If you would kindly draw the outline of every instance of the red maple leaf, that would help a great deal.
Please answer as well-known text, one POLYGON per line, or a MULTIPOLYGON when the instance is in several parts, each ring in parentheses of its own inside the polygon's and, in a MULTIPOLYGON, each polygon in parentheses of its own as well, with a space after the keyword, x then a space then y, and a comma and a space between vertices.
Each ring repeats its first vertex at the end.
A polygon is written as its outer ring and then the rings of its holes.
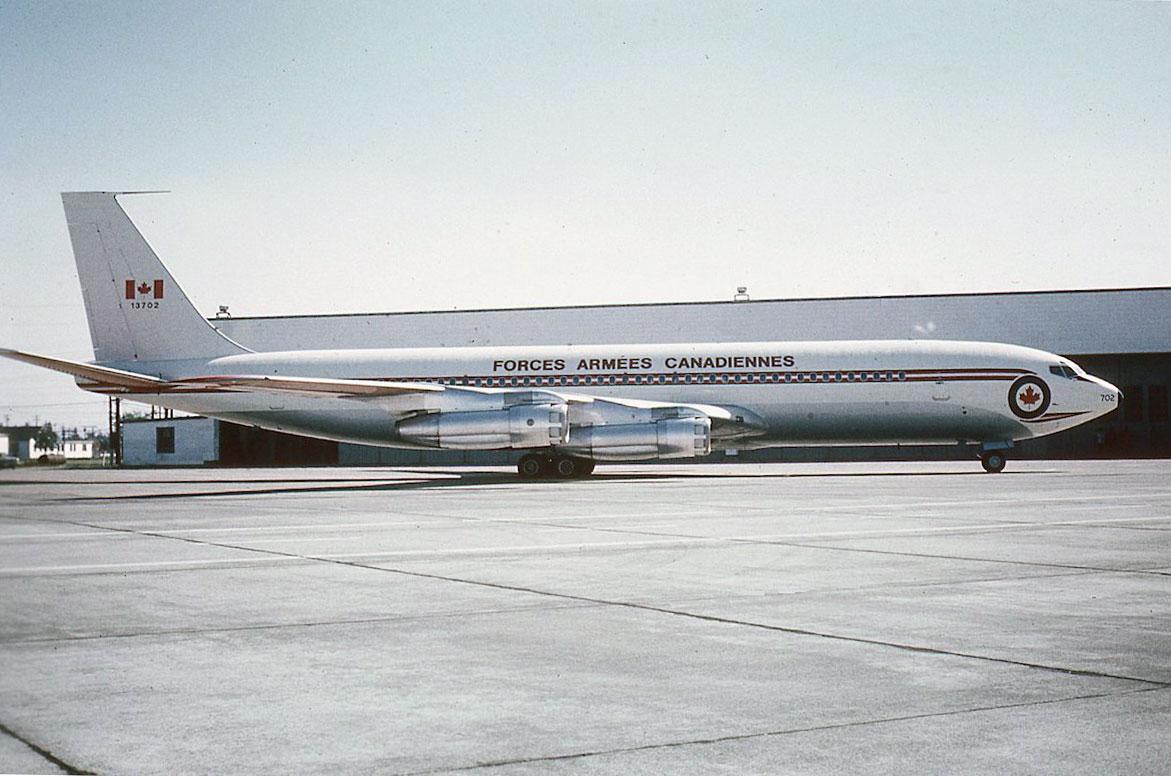
POLYGON ((138 294, 144 294, 148 293, 151 289, 149 285, 144 282, 137 287, 138 294))
POLYGON ((1031 385, 1027 386, 1026 390, 1019 395, 1019 400, 1025 405, 1031 405, 1037 403, 1042 397, 1042 395, 1036 392, 1031 385))

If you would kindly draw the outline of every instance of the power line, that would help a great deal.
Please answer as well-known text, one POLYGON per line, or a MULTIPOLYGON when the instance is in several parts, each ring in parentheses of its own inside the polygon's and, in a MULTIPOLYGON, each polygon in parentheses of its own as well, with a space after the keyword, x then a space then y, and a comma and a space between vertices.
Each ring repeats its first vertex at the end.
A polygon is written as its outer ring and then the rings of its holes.
POLYGON ((85 401, 83 402, 51 403, 33 404, 0 404, 0 408, 11 409, 31 409, 53 407, 86 406, 100 406, 105 401, 85 401))

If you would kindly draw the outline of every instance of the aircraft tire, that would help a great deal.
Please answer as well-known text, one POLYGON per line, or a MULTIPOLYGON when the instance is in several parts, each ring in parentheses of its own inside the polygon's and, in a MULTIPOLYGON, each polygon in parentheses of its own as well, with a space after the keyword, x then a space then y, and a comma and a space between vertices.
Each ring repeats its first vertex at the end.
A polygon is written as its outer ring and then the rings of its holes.
POLYGON ((592 459, 561 455, 543 458, 544 469, 539 476, 560 479, 571 479, 589 476, 594 471, 595 463, 592 459))
POLYGON ((999 452, 987 452, 981 455, 981 462, 985 471, 989 473, 998 473, 1003 471, 1006 465, 1006 458, 1004 454, 999 452))
POLYGON ((553 459, 553 465, 552 467, 555 477, 563 479, 569 479, 580 475, 580 460, 567 456, 558 456, 553 459))
POLYGON ((543 457, 535 454, 525 454, 519 460, 517 465, 518 473, 523 479, 536 479, 546 475, 546 462, 543 457))

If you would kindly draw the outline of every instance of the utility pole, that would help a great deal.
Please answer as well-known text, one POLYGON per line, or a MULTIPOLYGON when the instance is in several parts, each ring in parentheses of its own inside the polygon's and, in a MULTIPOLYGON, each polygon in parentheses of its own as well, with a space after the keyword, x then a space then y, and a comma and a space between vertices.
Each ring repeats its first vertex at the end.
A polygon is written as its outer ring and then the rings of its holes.
POLYGON ((108 399, 108 428, 111 462, 114 467, 120 467, 122 463, 122 422, 120 408, 120 397, 113 396, 108 399))

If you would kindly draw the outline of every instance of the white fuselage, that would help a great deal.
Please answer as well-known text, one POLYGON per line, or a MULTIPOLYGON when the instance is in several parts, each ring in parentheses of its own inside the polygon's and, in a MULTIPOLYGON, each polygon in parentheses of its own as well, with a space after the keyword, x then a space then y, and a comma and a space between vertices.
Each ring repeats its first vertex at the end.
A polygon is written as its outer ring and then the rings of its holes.
MULTIPOLYGON (((249 353, 208 360, 109 364, 171 380, 216 374, 425 382, 472 388, 484 392, 548 391, 563 394, 726 407, 754 429, 752 435, 713 440, 714 447, 758 447, 801 444, 976 443, 1008 442, 1054 433, 1111 411, 1119 401, 1119 390, 1056 355, 1024 347, 990 343, 911 341, 859 341, 338 350, 249 353), (1013 386, 1030 374, 1044 384, 1019 395, 1027 400, 1048 391, 1042 412, 1033 415, 1013 409, 1013 386)), ((396 433, 396 423, 404 417, 393 397, 365 400, 197 388, 187 391, 141 394, 142 401, 269 429, 374 445, 416 447, 396 433)), ((461 411, 462 392, 436 393, 431 410, 461 411)), ((570 410, 570 427, 598 423, 584 407, 570 410)))

